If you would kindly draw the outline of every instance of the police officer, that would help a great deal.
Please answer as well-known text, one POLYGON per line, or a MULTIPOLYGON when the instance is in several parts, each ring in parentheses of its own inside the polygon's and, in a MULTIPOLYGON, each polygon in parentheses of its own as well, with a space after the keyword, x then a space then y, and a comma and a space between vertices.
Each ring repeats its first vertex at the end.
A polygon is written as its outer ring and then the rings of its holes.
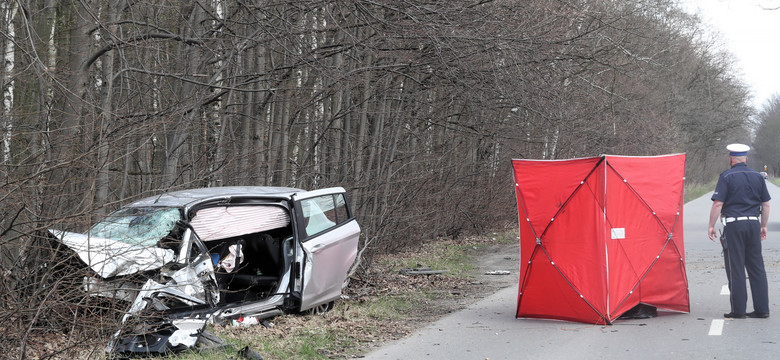
POLYGON ((769 318, 768 287, 760 242, 766 238, 770 196, 763 176, 746 165, 749 146, 742 144, 732 144, 727 146, 731 168, 720 175, 712 198, 713 204, 710 212, 708 234, 713 242, 717 237, 715 223, 720 219, 724 225, 724 261, 729 284, 731 309, 724 317, 739 319, 748 317, 755 318, 769 318), (747 296, 745 270, 749 277, 754 312, 746 313, 747 296))

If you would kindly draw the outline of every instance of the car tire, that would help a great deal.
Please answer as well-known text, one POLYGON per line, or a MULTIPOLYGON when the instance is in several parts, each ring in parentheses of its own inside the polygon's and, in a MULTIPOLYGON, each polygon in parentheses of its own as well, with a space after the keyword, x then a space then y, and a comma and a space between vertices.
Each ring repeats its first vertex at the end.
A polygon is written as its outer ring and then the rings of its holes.
POLYGON ((334 305, 334 301, 329 302, 321 304, 314 307, 308 310, 308 313, 312 315, 322 315, 328 312, 333 309, 334 305))

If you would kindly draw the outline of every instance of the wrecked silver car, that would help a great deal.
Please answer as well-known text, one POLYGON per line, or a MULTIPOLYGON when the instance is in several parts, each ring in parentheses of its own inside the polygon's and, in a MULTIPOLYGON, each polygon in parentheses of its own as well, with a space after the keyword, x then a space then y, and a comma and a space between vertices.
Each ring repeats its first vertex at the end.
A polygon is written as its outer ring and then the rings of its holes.
POLYGON ((123 325, 107 348, 108 352, 124 354, 166 353, 191 348, 198 342, 208 322, 223 322, 245 317, 261 319, 285 313, 306 311, 321 312, 329 310, 340 296, 350 268, 356 258, 360 229, 349 208, 344 188, 331 188, 313 191, 276 187, 216 187, 171 192, 140 200, 121 208, 93 226, 84 234, 51 230, 52 234, 94 272, 94 276, 84 278, 83 287, 89 294, 127 301, 130 307, 122 320, 123 325))

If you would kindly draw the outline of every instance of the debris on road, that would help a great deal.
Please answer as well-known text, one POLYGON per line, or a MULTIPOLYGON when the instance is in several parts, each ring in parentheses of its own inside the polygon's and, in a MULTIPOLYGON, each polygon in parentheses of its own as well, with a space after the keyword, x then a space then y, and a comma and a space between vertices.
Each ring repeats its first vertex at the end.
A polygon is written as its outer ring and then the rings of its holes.
POLYGON ((448 271, 446 270, 435 270, 429 267, 425 267, 418 263, 418 266, 414 268, 406 268, 399 270, 399 273, 403 275, 435 275, 445 273, 448 271))
POLYGON ((485 272, 485 275, 508 275, 512 273, 510 271, 502 270, 494 270, 496 271, 491 271, 485 272))

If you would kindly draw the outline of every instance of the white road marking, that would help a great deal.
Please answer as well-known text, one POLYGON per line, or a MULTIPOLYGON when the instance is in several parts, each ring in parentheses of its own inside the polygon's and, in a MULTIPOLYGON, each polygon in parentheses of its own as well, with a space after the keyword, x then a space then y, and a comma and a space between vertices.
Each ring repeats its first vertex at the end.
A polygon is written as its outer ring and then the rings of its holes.
MULTIPOLYGON (((718 336, 722 335, 724 325, 725 321, 724 319, 713 319, 710 327, 708 335, 711 336, 718 336)), ((720 295, 730 295, 730 290, 729 292, 728 284, 726 284, 721 287, 720 295)))
MULTIPOLYGON (((718 336, 722 335, 725 319, 713 319, 710 328, 708 335, 713 336, 718 336)), ((727 284, 724 284, 721 289, 720 295, 730 295, 730 291, 727 284)))
POLYGON ((708 335, 713 336, 718 336, 722 335, 722 333, 724 325, 724 319, 713 319, 711 325, 708 335))

